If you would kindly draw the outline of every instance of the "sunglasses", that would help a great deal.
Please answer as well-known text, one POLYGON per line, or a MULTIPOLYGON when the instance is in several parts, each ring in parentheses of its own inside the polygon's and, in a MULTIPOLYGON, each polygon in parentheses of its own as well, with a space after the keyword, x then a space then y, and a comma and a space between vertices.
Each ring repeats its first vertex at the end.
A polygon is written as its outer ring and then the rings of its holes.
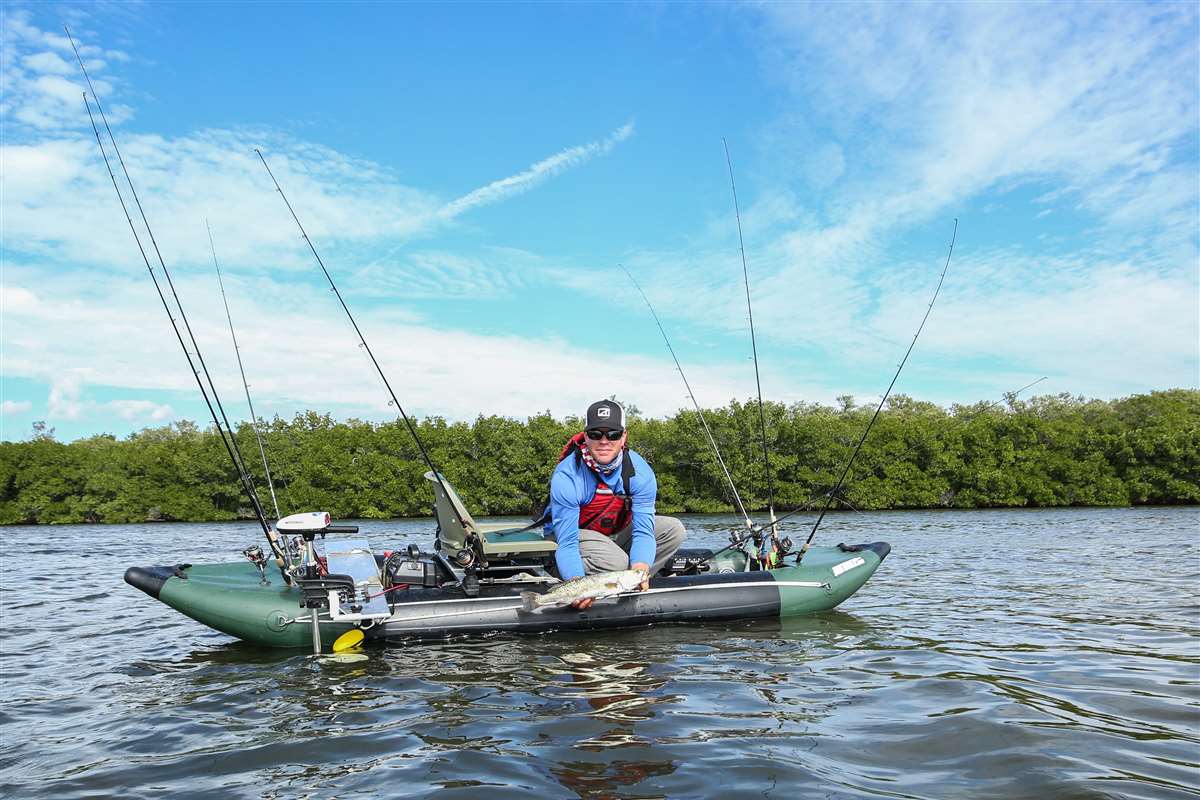
POLYGON ((624 430, 611 431, 589 430, 586 433, 587 438, 594 441, 598 441, 604 438, 610 441, 619 441, 624 434, 624 430))

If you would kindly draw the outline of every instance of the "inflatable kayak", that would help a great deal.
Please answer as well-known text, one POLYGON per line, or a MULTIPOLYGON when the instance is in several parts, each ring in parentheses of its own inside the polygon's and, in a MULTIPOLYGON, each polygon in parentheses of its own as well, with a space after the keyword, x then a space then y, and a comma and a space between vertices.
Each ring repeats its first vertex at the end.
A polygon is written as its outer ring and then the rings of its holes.
MULTIPOLYGON (((470 598, 458 585, 394 590, 385 594, 389 613, 363 629, 367 639, 396 640, 498 632, 543 632, 556 629, 583 630, 679 622, 700 622, 806 614, 832 609, 854 594, 872 575, 891 548, 884 542, 848 547, 813 547, 800 565, 766 570, 717 572, 652 577, 649 588, 599 601, 583 612, 569 606, 524 612, 519 593, 529 588, 522 584, 481 585, 478 595, 470 598)), ((275 579, 264 584, 259 570, 250 562, 129 568, 125 575, 126 582, 207 626, 252 643, 278 647, 308 647, 312 642, 312 617, 304 608, 304 590, 275 579)), ((318 624, 322 649, 327 649, 337 637, 361 623, 321 618, 318 624)), ((698 551, 681 551, 680 556, 690 560, 704 555, 698 551)))
POLYGON ((331 525, 327 514, 302 514, 280 520, 276 527, 287 543, 277 551, 295 554, 298 560, 270 573, 258 547, 247 548, 247 562, 130 567, 124 581, 204 625, 251 643, 272 647, 328 649, 338 637, 358 627, 367 641, 395 642, 413 639, 502 632, 538 633, 554 630, 594 630, 664 623, 706 622, 806 614, 832 609, 854 594, 872 576, 891 548, 886 543, 810 548, 797 565, 793 556, 768 569, 756 559, 753 549, 681 550, 645 588, 599 600, 585 611, 565 606, 526 609, 522 592, 544 593, 558 583, 550 571, 555 544, 536 531, 475 524, 450 485, 431 476, 438 527, 433 553, 423 553, 415 544, 398 551, 373 552, 365 538, 332 538, 358 529, 331 525))

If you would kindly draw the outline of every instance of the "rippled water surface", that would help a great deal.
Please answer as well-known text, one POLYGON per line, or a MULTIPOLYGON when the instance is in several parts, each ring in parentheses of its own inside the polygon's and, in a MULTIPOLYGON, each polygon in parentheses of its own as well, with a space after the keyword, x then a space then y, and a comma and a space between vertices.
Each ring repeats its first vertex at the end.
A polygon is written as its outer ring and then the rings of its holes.
MULTIPOLYGON (((660 626, 621 632, 496 637, 371 650, 358 662, 250 647, 200 626, 121 582, 126 565, 240 559, 236 552, 257 538, 253 526, 181 524, 2 528, 4 565, 0 647, 0 796, 61 798, 114 796, 437 797, 526 794, 531 797, 1194 797, 1200 795, 1200 508, 1175 509, 919 512, 838 515, 823 526, 819 543, 889 540, 895 549, 870 582, 838 610, 814 617, 701 626, 660 626)), ((428 522, 365 523, 363 530, 378 547, 430 539, 428 522)), ((719 544, 731 518, 685 517, 693 544, 719 544)))

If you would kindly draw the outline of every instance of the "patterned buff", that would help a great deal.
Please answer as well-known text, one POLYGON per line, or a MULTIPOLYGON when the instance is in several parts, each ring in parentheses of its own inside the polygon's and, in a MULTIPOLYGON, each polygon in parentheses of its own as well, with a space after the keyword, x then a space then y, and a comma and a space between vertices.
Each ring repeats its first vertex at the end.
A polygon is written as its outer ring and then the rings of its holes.
POLYGON ((580 441, 580 454, 582 459, 587 466, 593 470, 597 471, 606 476, 613 474, 621 466, 624 455, 624 450, 618 451, 617 457, 613 461, 606 465, 598 464, 584 443, 580 441))

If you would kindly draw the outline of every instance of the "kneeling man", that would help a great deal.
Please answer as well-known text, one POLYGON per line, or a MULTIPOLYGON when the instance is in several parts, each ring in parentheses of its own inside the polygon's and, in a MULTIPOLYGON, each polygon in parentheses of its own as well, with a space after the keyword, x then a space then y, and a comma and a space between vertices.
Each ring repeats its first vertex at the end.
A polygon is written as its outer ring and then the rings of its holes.
MULTIPOLYGON (((627 447, 625 412, 616 401, 600 400, 586 410, 585 430, 570 439, 552 476, 546 533, 557 540, 556 562, 560 577, 565 581, 589 573, 642 568, 654 576, 676 552, 686 536, 683 524, 673 517, 655 516, 656 478, 647 461, 627 447)), ((593 601, 587 599, 577 602, 576 608, 586 609, 593 601)))

